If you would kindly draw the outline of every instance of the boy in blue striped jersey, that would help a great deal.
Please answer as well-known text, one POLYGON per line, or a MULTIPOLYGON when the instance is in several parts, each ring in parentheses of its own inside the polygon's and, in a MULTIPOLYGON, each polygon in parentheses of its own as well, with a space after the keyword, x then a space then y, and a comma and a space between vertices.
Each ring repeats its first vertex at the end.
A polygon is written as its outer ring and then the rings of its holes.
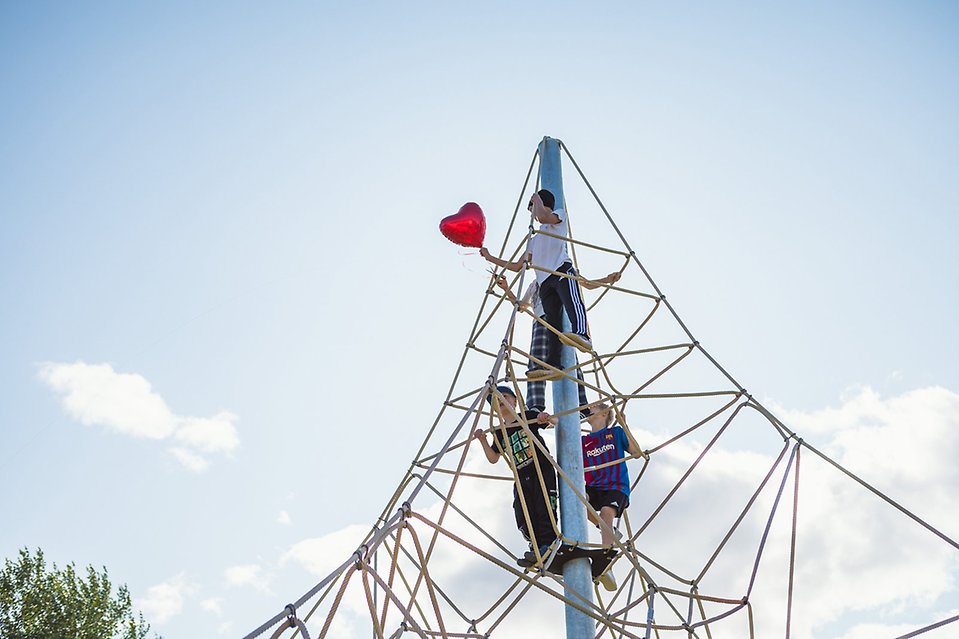
POLYGON ((590 416, 586 419, 593 431, 582 436, 584 470, 587 496, 590 504, 598 513, 608 527, 600 527, 603 547, 613 547, 614 539, 611 531, 614 518, 620 516, 629 504, 630 481, 625 461, 626 452, 635 456, 642 455, 641 449, 620 425, 613 425, 615 414, 609 405, 601 402, 590 406, 590 416))

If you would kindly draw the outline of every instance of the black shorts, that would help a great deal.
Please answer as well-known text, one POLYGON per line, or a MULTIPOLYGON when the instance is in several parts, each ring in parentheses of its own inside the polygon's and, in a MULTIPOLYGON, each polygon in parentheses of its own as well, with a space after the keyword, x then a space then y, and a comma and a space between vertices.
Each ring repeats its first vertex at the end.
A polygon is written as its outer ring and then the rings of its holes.
POLYGON ((590 505, 598 512, 605 506, 611 507, 615 509, 617 517, 621 516, 623 512, 629 505, 629 500, 628 495, 620 491, 599 489, 587 486, 586 490, 590 505))

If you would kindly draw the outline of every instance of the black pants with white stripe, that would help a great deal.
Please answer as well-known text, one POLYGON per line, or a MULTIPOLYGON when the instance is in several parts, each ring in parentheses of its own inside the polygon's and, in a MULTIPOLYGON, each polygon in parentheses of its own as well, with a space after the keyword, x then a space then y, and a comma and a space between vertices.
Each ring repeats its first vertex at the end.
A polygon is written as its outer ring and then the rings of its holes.
MULTIPOLYGON (((561 333, 563 332, 563 309, 569 318, 572 332, 589 339, 589 334, 585 306, 582 300, 579 284, 576 280, 553 274, 540 284, 539 293, 547 322, 561 333)), ((560 357, 562 344, 557 335, 548 331, 548 353, 544 360, 553 367, 561 368, 560 357)), ((566 262, 557 269, 558 273, 577 275, 570 262, 566 262)))

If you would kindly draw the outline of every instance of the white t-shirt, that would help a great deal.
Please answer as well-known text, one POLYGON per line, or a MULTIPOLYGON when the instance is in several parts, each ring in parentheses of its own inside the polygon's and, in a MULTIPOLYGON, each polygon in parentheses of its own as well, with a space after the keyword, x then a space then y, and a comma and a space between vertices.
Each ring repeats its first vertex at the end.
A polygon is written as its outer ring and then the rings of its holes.
MULTIPOLYGON (((550 275, 550 271, 556 271, 565 262, 569 261, 566 240, 537 234, 530 239, 531 264, 544 270, 534 269, 537 281, 542 284, 550 275)), ((568 234, 567 213, 562 209, 557 209, 553 211, 561 220, 555 224, 541 224, 540 230, 565 238, 568 234)))

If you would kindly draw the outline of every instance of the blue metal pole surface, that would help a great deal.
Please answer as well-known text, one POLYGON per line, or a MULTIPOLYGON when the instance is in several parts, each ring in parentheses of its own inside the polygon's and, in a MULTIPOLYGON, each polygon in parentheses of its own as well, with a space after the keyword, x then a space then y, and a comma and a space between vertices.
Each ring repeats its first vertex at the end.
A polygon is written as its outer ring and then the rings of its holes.
MULTIPOLYGON (((556 430, 557 459, 560 466, 581 492, 585 493, 580 424, 578 410, 560 417, 556 430)), ((585 506, 566 482, 559 479, 559 494, 561 530, 566 538, 574 542, 588 542, 587 520, 585 506)), ((540 143, 540 185, 555 195, 555 209, 565 208, 559 140, 547 137, 540 143)), ((592 579, 590 561, 586 557, 568 561, 564 566, 565 591, 568 598, 588 605, 592 603, 592 579)), ((579 403, 577 386, 571 379, 564 377, 552 382, 554 413, 561 413, 574 409, 579 403)), ((567 639, 587 639, 595 636, 594 625, 591 617, 567 604, 565 613, 567 639)), ((562 367, 569 369, 577 362, 573 347, 563 344, 561 358, 562 367)), ((564 311, 564 332, 570 331, 570 322, 564 311)))

